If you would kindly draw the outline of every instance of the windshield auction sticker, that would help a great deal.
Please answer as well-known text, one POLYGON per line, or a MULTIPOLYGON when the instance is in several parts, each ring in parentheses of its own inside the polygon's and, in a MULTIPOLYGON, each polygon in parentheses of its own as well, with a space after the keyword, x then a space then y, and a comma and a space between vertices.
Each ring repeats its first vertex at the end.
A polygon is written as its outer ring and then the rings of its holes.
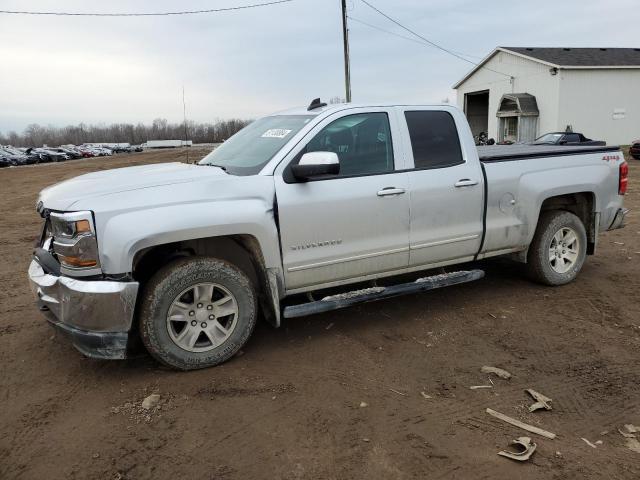
POLYGON ((262 138, 276 138, 281 139, 286 137, 291 131, 292 130, 286 129, 270 129, 261 135, 262 138))

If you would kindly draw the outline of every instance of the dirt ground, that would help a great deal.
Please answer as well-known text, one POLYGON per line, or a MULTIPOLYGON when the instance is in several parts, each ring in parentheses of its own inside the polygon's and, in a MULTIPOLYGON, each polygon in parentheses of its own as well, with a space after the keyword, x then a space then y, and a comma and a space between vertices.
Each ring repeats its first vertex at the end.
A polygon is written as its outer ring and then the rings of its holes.
POLYGON ((640 453, 632 452, 617 429, 628 423, 640 425, 640 190, 634 180, 640 175, 640 161, 630 160, 632 180, 625 205, 632 209, 626 229, 602 234, 597 255, 589 257, 578 280, 566 287, 550 288, 530 283, 522 276, 520 266, 503 259, 483 262, 486 278, 474 283, 285 322, 281 330, 260 324, 242 355, 217 368, 180 374, 160 367, 148 357, 110 362, 85 359, 50 328, 34 306, 26 276, 32 244, 41 222, 34 209, 37 191, 50 184, 88 171, 184 158, 184 152, 165 151, 0 170, 0 283, 0 479, 42 479, 262 479, 409 479, 413 478, 512 479, 640 478, 640 453), (497 455, 511 440, 527 433, 485 414, 487 407, 558 434, 554 440, 530 434, 539 447, 529 463, 518 463, 497 455), (553 398, 553 410, 529 413, 526 387, 553 398), (500 366, 514 374, 510 381, 480 373, 482 365, 500 366), (161 396, 160 405, 149 412, 140 409, 141 400, 154 391, 161 396), (470 386, 492 384, 494 388, 471 390, 470 386), (582 437, 598 445, 593 449, 582 437))

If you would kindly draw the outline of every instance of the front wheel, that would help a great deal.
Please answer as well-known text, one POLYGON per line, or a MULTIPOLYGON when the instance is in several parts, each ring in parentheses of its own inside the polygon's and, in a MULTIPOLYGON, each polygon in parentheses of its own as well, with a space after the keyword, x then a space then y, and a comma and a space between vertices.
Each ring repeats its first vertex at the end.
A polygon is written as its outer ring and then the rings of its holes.
POLYGON ((571 212, 565 211, 546 211, 541 214, 536 231, 528 252, 527 263, 528 271, 533 280, 548 285, 554 286, 566 284, 575 279, 582 267, 586 256, 587 243, 586 230, 581 220, 571 212))
POLYGON ((232 357, 248 341, 256 322, 256 296, 254 288, 245 274, 231 264, 214 258, 197 257, 177 260, 166 266, 155 275, 146 286, 143 294, 139 320, 139 327, 142 340, 149 353, 161 363, 180 370, 198 369, 220 364, 232 357))

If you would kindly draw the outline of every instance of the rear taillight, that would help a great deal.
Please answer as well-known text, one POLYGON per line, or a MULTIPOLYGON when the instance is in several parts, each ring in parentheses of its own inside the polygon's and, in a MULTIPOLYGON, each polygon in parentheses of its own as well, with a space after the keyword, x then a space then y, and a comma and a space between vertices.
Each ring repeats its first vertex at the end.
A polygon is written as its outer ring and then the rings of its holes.
POLYGON ((619 167, 619 192, 618 190, 619 195, 623 195, 626 193, 628 184, 628 175, 629 169, 628 164, 625 160, 619 167))

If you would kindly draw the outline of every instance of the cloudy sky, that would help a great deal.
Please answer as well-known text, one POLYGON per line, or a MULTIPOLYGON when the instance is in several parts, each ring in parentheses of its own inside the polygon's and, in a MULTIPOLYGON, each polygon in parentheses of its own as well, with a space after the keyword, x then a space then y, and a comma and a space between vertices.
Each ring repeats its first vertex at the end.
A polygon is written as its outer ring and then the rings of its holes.
MULTIPOLYGON (((182 86, 186 88, 187 118, 198 121, 235 117, 251 118, 290 106, 305 105, 314 97, 344 96, 340 0, 295 0, 290 3, 241 11, 184 16, 111 18, 33 16, 0 14, 0 131, 21 130, 30 123, 61 125, 80 123, 146 122, 161 116, 173 122, 182 121, 182 86)), ((519 0, 369 0, 372 4, 420 34, 476 61, 498 46, 639 47, 640 42, 630 20, 639 14, 638 0, 519 0)), ((353 101, 439 102, 446 98, 456 101, 451 86, 470 69, 471 65, 431 47, 412 42, 353 21, 350 25, 353 101)), ((92 12, 144 12, 207 9, 259 3, 266 0, 112 0, 108 2, 71 0, 0 0, 1 10, 92 12)), ((358 0, 348 0, 349 16, 382 29, 410 36, 358 0)))

